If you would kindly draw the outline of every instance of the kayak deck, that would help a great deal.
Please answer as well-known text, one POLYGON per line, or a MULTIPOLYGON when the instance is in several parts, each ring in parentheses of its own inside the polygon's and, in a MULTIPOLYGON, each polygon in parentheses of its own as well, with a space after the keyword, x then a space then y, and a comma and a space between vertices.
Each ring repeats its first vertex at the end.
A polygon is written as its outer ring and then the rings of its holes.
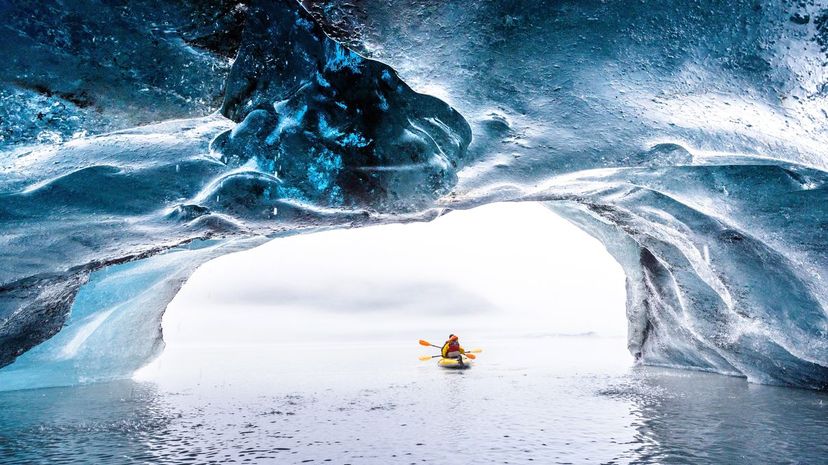
POLYGON ((471 367, 471 360, 465 360, 462 362, 456 359, 450 358, 440 358, 437 363, 440 367, 452 369, 466 369, 471 367))

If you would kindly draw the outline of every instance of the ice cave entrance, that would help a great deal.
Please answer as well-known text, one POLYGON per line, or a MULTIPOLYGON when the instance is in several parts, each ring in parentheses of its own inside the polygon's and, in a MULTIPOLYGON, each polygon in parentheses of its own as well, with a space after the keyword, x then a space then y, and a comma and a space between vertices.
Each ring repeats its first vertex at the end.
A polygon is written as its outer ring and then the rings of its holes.
POLYGON ((218 352, 232 365, 234 350, 251 350, 260 355, 272 351, 338 350, 349 345, 405 346, 417 352, 416 340, 426 338, 440 343, 451 332, 461 334, 468 345, 485 345, 493 339, 586 337, 613 341, 597 345, 613 351, 615 357, 626 356, 625 278, 622 270, 600 242, 538 203, 507 203, 453 212, 427 223, 396 224, 322 232, 277 239, 255 249, 218 258, 199 269, 170 304, 162 322, 167 347, 161 357, 139 373, 139 377, 165 368, 214 364, 218 352))

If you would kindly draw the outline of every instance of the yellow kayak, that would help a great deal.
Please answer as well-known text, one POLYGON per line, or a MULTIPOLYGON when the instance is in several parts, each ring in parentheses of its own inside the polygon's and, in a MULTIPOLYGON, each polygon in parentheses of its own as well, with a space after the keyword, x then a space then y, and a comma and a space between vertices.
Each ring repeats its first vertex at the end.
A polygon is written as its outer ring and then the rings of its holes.
POLYGON ((456 359, 450 358, 441 358, 437 362, 438 366, 445 368, 452 369, 466 369, 471 367, 471 360, 467 359, 463 360, 462 362, 456 359))

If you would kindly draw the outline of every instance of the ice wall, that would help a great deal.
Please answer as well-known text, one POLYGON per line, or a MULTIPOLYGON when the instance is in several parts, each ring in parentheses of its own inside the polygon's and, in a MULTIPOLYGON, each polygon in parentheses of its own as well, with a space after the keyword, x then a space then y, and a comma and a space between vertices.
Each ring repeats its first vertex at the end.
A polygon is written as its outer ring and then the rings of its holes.
POLYGON ((4 59, 0 74, 0 146, 34 143, 54 143, 163 120, 211 113, 221 101, 224 82, 237 47, 244 17, 244 5, 234 1, 220 0, 207 2, 187 0, 163 1, 148 0, 110 1, 88 0, 5 0, 0 3, 4 39, 0 43, 0 54, 4 59))
MULTIPOLYGON (((429 218, 440 212, 498 201, 542 201, 604 242, 628 273, 629 349, 644 363, 684 367, 747 376, 751 381, 821 388, 828 386, 826 262, 826 75, 828 11, 817 3, 772 1, 610 2, 589 1, 447 2, 411 1, 305 2, 310 14, 290 0, 250 1, 240 7, 245 19, 237 56, 228 75, 221 115, 164 123, 56 145, 5 145, 0 152, 0 217, 3 257, 0 263, 0 365, 20 360, 0 370, 0 387, 40 365, 17 365, 41 341, 70 341, 60 329, 77 331, 78 296, 96 282, 97 273, 123 263, 139 263, 194 240, 230 241, 240 238, 295 233, 310 229, 429 218)), ((110 377, 126 371, 110 367, 61 378, 61 383, 110 377)), ((118 343, 157 341, 158 333, 120 332, 118 343)), ((186 78, 210 82, 216 77, 196 67, 186 78)), ((206 29, 220 32, 239 29, 213 21, 206 29)), ((163 298, 152 305, 154 322, 166 305, 163 298)), ((171 27, 169 37, 182 37, 185 32, 171 27)))
POLYGON ((731 160, 731 165, 693 165, 650 170, 628 169, 586 173, 562 183, 545 186, 532 196, 565 200, 548 204, 551 208, 602 240, 627 273, 629 350, 647 364, 699 369, 745 376, 755 382, 824 388, 828 369, 825 362, 828 351, 828 319, 824 310, 825 288, 822 272, 828 264, 827 252, 813 240, 825 233, 813 225, 826 223, 826 211, 814 207, 828 180, 826 173, 793 165, 767 165, 760 159, 731 160))
POLYGON ((57 334, 23 354, 0 374, 3 390, 45 387, 126 378, 159 353, 163 346, 161 319, 164 309, 198 266, 215 257, 261 244, 265 238, 256 237, 249 239, 195 241, 148 258, 109 266, 89 274, 87 281, 74 298, 71 311, 57 334))

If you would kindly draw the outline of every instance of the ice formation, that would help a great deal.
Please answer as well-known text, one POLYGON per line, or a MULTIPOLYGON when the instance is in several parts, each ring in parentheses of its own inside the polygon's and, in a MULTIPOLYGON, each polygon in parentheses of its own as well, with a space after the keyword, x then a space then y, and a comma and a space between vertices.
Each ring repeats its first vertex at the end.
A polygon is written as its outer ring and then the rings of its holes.
POLYGON ((430 218, 443 212, 498 201, 540 201, 603 241, 627 273, 629 348, 642 362, 747 376, 750 381, 825 389, 828 385, 828 332, 826 168, 828 9, 813 2, 696 0, 692 2, 380 2, 261 1, 223 2, 207 14, 186 1, 156 12, 141 2, 105 35, 99 30, 104 12, 80 10, 69 18, 63 3, 49 2, 32 16, 6 5, 14 38, 3 44, 14 64, 4 71, 0 160, 0 366, 0 389, 68 384, 124 376, 156 353, 161 344, 160 314, 190 272, 205 260, 273 237, 311 229, 430 218), (76 37, 83 32, 121 53, 124 71, 74 69, 67 60, 96 56, 76 37), (200 115, 216 99, 215 80, 225 81, 221 113, 73 139, 148 120, 200 115), (71 102, 83 91, 111 101, 97 112, 71 102), (63 106, 52 127, 38 108, 53 100, 63 106), (221 64, 227 46, 238 43, 238 53, 229 73, 221 64), (193 94, 179 101, 160 96, 193 94))

